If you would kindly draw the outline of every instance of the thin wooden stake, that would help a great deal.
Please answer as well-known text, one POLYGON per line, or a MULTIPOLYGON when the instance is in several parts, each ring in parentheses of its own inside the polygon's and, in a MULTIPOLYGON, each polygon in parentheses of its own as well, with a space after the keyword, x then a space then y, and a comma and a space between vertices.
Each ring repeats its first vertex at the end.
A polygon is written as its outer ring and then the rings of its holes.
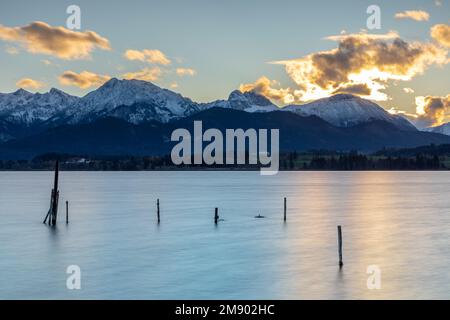
POLYGON ((54 186, 52 190, 51 195, 50 207, 48 212, 43 222, 45 224, 48 218, 48 224, 51 226, 55 226, 57 221, 58 202, 59 198, 58 184, 59 176, 59 161, 57 160, 55 165, 54 182, 54 186))
POLYGON ((217 206, 215 209, 215 213, 214 220, 215 224, 217 224, 219 219, 218 210, 217 206))
POLYGON ((54 186, 53 194, 52 211, 52 215, 51 224, 52 226, 56 226, 57 218, 58 206, 59 192, 58 188, 59 176, 59 162, 57 159, 55 167, 54 186))
POLYGON ((339 267, 342 268, 343 266, 342 249, 342 229, 340 225, 337 226, 338 232, 338 239, 339 257, 339 267))
POLYGON ((284 222, 286 222, 287 214, 287 200, 285 196, 284 198, 284 222))
POLYGON ((157 199, 157 219, 159 225, 160 222, 160 206, 159 199, 157 199))
POLYGON ((69 203, 70 202, 66 201, 66 224, 70 223, 69 222, 69 203))

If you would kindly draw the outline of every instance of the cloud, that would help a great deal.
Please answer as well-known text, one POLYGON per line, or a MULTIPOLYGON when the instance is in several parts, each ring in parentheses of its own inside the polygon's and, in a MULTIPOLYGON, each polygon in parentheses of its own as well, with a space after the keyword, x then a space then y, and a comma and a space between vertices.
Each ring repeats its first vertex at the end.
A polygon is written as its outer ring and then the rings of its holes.
POLYGON ((177 68, 176 70, 176 74, 179 76, 193 76, 197 74, 196 70, 189 68, 177 68))
POLYGON ((161 69, 157 67, 152 67, 154 68, 145 68, 139 71, 135 72, 130 72, 123 75, 124 79, 132 79, 148 81, 155 81, 159 79, 162 73, 161 69))
POLYGON ((174 89, 178 88, 178 84, 175 82, 174 82, 170 84, 170 88, 174 89))
POLYGON ((409 113, 403 110, 400 110, 394 107, 391 107, 391 108, 387 110, 390 114, 397 115, 401 115, 406 118, 410 120, 411 122, 416 123, 418 115, 414 113, 409 113))
POLYGON ((20 80, 16 83, 16 85, 17 87, 27 89, 32 89, 36 90, 46 86, 46 84, 42 82, 29 78, 24 78, 20 80))
POLYGON ((9 47, 6 47, 5 51, 9 54, 11 55, 15 55, 19 54, 19 50, 15 47, 7 46, 9 47))
POLYGON ((167 65, 171 64, 171 61, 167 58, 165 54, 159 50, 147 49, 141 50, 143 51, 133 50, 129 49, 128 51, 127 49, 124 55, 126 59, 131 60, 135 60, 147 62, 152 64, 156 64, 167 65))
POLYGON ((77 32, 61 27, 53 27, 44 22, 36 21, 28 25, 19 27, 7 27, 0 24, 0 40, 22 44, 27 51, 33 53, 37 53, 51 55, 65 60, 80 59, 85 59, 89 58, 91 53, 96 47, 105 50, 110 50, 110 42, 105 38, 92 31, 77 32))
POLYGON ((442 0, 435 0, 434 2, 436 6, 441 6, 442 4, 442 0))
POLYGON ((428 21, 430 16, 428 12, 420 10, 405 10, 407 11, 400 12, 395 14, 395 18, 400 19, 411 19, 417 21, 428 21))
POLYGON ((264 76, 260 78, 254 83, 250 84, 241 84, 239 88, 241 92, 246 92, 251 91, 264 96, 272 100, 280 102, 284 104, 288 104, 296 102, 293 90, 289 88, 285 89, 277 89, 273 87, 279 85, 277 81, 268 79, 268 78, 264 76))
POLYGON ((348 84, 341 86, 335 91, 334 90, 333 94, 337 94, 341 93, 350 94, 356 95, 367 96, 371 94, 371 90, 368 86, 367 84, 363 83, 361 84, 348 84))
POLYGON ((399 34, 397 32, 393 31, 389 31, 388 33, 384 34, 374 34, 366 33, 362 32, 357 34, 348 34, 344 32, 341 32, 341 34, 337 35, 328 36, 323 39, 339 42, 351 38, 357 38, 362 41, 377 40, 391 40, 399 38, 399 34))
POLYGON ((406 93, 414 93, 414 90, 411 88, 406 87, 402 89, 404 90, 403 91, 406 93))
POLYGON ((450 94, 444 97, 432 96, 419 96, 415 98, 417 116, 415 122, 420 127, 424 127, 435 126, 443 124, 446 116, 446 112, 450 109, 450 94))
POLYGON ((325 38, 338 42, 337 48, 325 51, 316 52, 297 59, 269 62, 272 64, 283 65, 288 75, 298 87, 293 89, 286 89, 274 88, 272 82, 259 79, 256 83, 240 86, 246 88, 253 87, 266 94, 278 96, 285 93, 286 97, 277 97, 281 101, 289 101, 302 102, 326 97, 339 92, 345 92, 357 94, 365 98, 384 102, 390 98, 383 91, 392 80, 401 81, 410 81, 415 75, 423 73, 431 64, 442 65, 448 62, 447 56, 448 52, 445 48, 429 43, 414 42, 409 43, 401 39, 396 32, 390 32, 386 34, 375 35, 363 33, 357 34, 343 34, 325 38))
POLYGON ((432 27, 430 32, 433 39, 434 39, 444 46, 449 47, 450 47, 450 25, 442 24, 437 24, 432 27))
POLYGON ((74 86, 78 87, 82 89, 86 89, 92 87, 96 87, 100 86, 110 79, 110 76, 106 75, 101 75, 97 74, 87 71, 83 71, 78 73, 71 71, 66 71, 61 75, 59 76, 59 80, 60 84, 67 86, 74 86))

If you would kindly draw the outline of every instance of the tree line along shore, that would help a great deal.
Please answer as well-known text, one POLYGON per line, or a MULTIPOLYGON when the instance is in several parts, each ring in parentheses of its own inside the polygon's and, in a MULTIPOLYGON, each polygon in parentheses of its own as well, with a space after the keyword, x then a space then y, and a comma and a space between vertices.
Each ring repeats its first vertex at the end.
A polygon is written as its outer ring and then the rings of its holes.
MULTIPOLYGON (((431 145, 422 147, 407 149, 384 149, 374 153, 366 154, 355 151, 345 152, 340 152, 320 150, 305 152, 285 152, 280 154, 279 163, 281 171, 296 170, 414 170, 450 170, 450 145, 431 145)), ((29 170, 53 170, 55 161, 59 159, 62 170, 103 171, 147 171, 158 170, 163 171, 192 170, 259 170, 261 166, 257 165, 173 165, 170 155, 160 156, 119 156, 99 157, 91 156, 48 153, 36 157, 30 160, 0 160, 0 170, 4 171, 29 170)))

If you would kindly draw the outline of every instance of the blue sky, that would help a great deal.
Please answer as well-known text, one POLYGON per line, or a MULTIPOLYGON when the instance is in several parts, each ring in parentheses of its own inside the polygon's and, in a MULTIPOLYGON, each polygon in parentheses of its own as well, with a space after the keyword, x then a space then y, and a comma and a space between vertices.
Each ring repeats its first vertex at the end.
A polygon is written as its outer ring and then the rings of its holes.
MULTIPOLYGON (((75 95, 83 95, 96 88, 92 87, 83 89, 73 86, 62 85, 58 79, 62 73, 69 70, 77 73, 88 71, 96 74, 120 77, 127 72, 136 72, 149 66, 146 62, 124 59, 124 52, 129 49, 138 50, 150 49, 162 51, 171 61, 170 66, 160 66, 163 72, 154 82, 161 86, 173 89, 197 101, 207 101, 227 97, 232 90, 239 88, 241 84, 253 83, 262 76, 278 82, 277 88, 296 88, 295 84, 282 65, 271 64, 267 62, 300 58, 320 51, 336 49, 337 43, 323 38, 337 34, 344 30, 348 33, 357 33, 366 28, 367 8, 374 1, 289 1, 181 0, 116 2, 112 1, 43 1, 35 2, 16 0, 0 3, 0 25, 7 27, 21 27, 36 21, 42 21, 53 27, 65 25, 67 17, 66 11, 67 5, 76 4, 81 8, 81 32, 91 30, 110 41, 111 50, 93 49, 89 59, 65 60, 52 55, 27 52, 20 43, 0 40, 0 92, 10 92, 17 89, 16 83, 22 78, 31 78, 46 85, 37 91, 45 92, 54 86, 75 95), (179 77, 176 73, 176 68, 187 68, 195 70, 195 75, 179 77), (11 46, 18 51, 11 54, 11 46)), ((450 6, 448 1, 442 0, 442 5, 436 5, 435 1, 406 1, 376 1, 381 9, 381 29, 369 33, 385 34, 392 30, 397 32, 404 41, 431 41, 430 28, 435 24, 450 24, 450 6), (393 15, 406 10, 423 10, 430 14, 429 21, 417 21, 410 19, 396 19, 393 15)), ((450 64, 440 65, 431 64, 422 74, 417 74, 409 81, 390 82, 386 91, 391 99, 379 102, 387 108, 394 107, 411 113, 415 108, 415 96, 423 95, 444 96, 449 94, 450 64), (403 87, 413 88, 414 93, 405 93, 403 87)))

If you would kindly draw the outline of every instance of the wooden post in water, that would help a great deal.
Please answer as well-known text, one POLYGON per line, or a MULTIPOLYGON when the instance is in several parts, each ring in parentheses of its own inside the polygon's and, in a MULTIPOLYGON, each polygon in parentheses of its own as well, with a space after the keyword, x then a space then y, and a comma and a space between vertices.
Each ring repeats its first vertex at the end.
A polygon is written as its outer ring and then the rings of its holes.
POLYGON ((215 210, 215 214, 214 219, 215 224, 217 225, 219 218, 218 212, 218 208, 216 206, 215 210))
POLYGON ((51 195, 50 208, 43 222, 45 224, 48 218, 48 223, 51 227, 56 225, 57 217, 58 206, 59 194, 58 188, 59 172, 59 162, 57 159, 55 167, 54 182, 54 186, 52 190, 51 195))
POLYGON ((69 222, 69 203, 70 202, 66 201, 66 224, 70 223, 69 222))
POLYGON ((339 258, 339 266, 341 269, 343 265, 342 250, 342 229, 340 225, 337 226, 338 232, 338 240, 339 258))
POLYGON ((160 223, 160 206, 159 199, 157 199, 157 219, 159 225, 160 223))
POLYGON ((286 221, 287 215, 286 217, 287 211, 287 200, 285 196, 284 199, 284 222, 286 222, 286 221))

